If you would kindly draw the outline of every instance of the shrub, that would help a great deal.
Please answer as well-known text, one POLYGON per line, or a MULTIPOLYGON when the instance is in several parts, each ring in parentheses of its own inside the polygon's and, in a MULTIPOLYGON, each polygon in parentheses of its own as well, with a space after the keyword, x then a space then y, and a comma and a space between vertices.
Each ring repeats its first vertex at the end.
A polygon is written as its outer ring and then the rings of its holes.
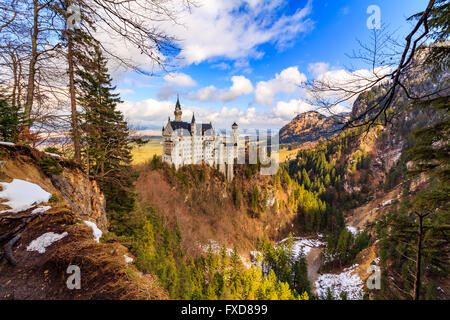
POLYGON ((63 172, 64 168, 60 165, 58 160, 57 159, 49 158, 42 158, 38 161, 41 167, 45 174, 50 175, 59 175, 63 172))
POLYGON ((61 200, 60 199, 56 194, 52 194, 48 201, 50 203, 57 203, 61 200))
POLYGON ((162 168, 162 161, 160 156, 154 155, 151 161, 150 162, 150 170, 156 170, 162 168))
POLYGON ((60 150, 56 147, 48 147, 44 149, 44 152, 49 153, 56 154, 60 154, 60 150))

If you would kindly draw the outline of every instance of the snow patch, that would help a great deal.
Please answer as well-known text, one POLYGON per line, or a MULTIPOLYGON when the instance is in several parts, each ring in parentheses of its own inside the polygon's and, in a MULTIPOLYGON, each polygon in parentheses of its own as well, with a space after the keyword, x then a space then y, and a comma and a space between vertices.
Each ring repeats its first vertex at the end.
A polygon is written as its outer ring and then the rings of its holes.
POLYGON ((0 141, 0 145, 15 146, 15 144, 11 142, 6 142, 0 141))
POLYGON ((30 243, 27 248, 27 251, 37 251, 42 254, 46 252, 46 248, 55 242, 60 240, 68 235, 67 231, 62 233, 63 234, 52 233, 54 232, 49 232, 42 235, 30 243))
MULTIPOLYGON (((199 246, 204 253, 206 253, 211 249, 214 254, 220 254, 220 252, 222 248, 218 242, 214 240, 210 240, 209 239, 208 244, 202 245, 203 244, 199 244, 199 246)), ((226 248, 226 250, 227 254, 231 256, 233 252, 233 250, 229 248, 226 248)))
POLYGON ((51 209, 51 206, 40 206, 36 208, 30 213, 32 214, 36 214, 43 213, 51 209))
POLYGON ((328 289, 330 289, 332 294, 335 299, 341 299, 340 294, 346 291, 348 300, 363 300, 363 282, 357 274, 354 274, 354 269, 359 265, 353 265, 352 267, 344 269, 344 272, 337 274, 324 274, 320 275, 315 284, 317 294, 321 299, 325 299, 327 295, 328 289))
POLYGON ((18 179, 14 179, 11 183, 4 182, 0 182, 0 186, 4 189, 0 193, 0 198, 8 200, 9 201, 2 203, 12 208, 10 210, 6 210, 0 211, 0 213, 7 212, 17 212, 24 211, 34 206, 33 205, 48 201, 52 195, 47 192, 38 185, 22 180, 18 179))
POLYGON ((100 239, 102 235, 102 231, 99 229, 95 223, 88 221, 84 221, 85 224, 92 228, 93 232, 94 240, 99 243, 100 239))
MULTIPOLYGON (((303 250, 303 253, 306 255, 310 252, 312 248, 316 248, 325 246, 325 243, 317 239, 298 238, 294 238, 293 251, 294 256, 297 257, 300 253, 301 250, 303 250)), ((288 238, 281 240, 279 244, 282 244, 288 240, 288 238)))
POLYGON ((54 157, 58 157, 61 158, 61 155, 53 153, 45 152, 44 153, 46 154, 54 157))
POLYGON ((353 234, 354 236, 361 232, 362 231, 357 229, 357 228, 350 226, 346 226, 347 230, 353 234))
POLYGON ((392 200, 388 200, 384 202, 380 205, 381 208, 392 204, 394 200, 395 199, 390 199, 392 200))

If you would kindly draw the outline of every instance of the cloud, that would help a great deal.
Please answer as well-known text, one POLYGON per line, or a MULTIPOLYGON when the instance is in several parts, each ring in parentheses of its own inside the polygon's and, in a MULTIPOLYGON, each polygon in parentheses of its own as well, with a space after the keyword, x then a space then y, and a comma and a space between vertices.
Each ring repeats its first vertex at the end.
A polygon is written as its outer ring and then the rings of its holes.
MULTIPOLYGON (((313 90, 307 90, 306 95, 309 100, 323 101, 327 101, 328 104, 344 103, 352 106, 359 94, 354 94, 357 92, 362 92, 371 88, 375 81, 381 77, 391 72, 390 68, 386 66, 382 66, 372 70, 362 69, 351 72, 343 69, 328 71, 317 76, 313 90)), ((389 79, 385 79, 384 82, 390 81, 389 79)), ((377 84, 383 83, 382 81, 377 84)))
MULTIPOLYGON (((215 128, 230 128, 232 123, 237 122, 240 128, 280 129, 286 123, 286 119, 269 111, 259 111, 254 107, 244 110, 223 106, 220 108, 205 108, 192 105, 184 105, 182 101, 183 121, 190 121, 193 112, 198 123, 207 123, 211 122, 215 128)), ((136 102, 125 101, 119 105, 119 110, 123 112, 127 121, 131 127, 145 129, 152 129, 158 131, 166 124, 169 116, 173 119, 173 113, 175 105, 173 101, 160 101, 153 99, 147 99, 142 101, 136 102)))
POLYGON ((300 99, 298 100, 293 99, 288 102, 278 102, 276 106, 272 111, 275 116, 283 119, 289 121, 299 114, 306 112, 311 111, 315 109, 315 107, 300 99))
POLYGON ((255 57, 261 57, 262 53, 256 48, 263 43, 272 43, 281 48, 285 46, 300 33, 310 31, 313 27, 312 21, 307 18, 311 11, 311 0, 304 8, 297 10, 293 15, 284 15, 283 10, 287 3, 282 0, 232 0, 228 1, 218 0, 210 0, 202 3, 197 7, 192 8, 192 12, 181 19, 179 25, 171 26, 166 29, 172 32, 181 42, 181 50, 180 57, 184 59, 186 64, 197 64, 209 59, 217 57, 232 59, 255 57))
POLYGON ((160 87, 160 88, 157 94, 157 98, 161 100, 166 100, 173 96, 180 92, 179 91, 176 86, 172 85, 167 85, 160 87))
POLYGON ((135 92, 135 90, 131 89, 118 89, 114 91, 116 92, 114 93, 117 93, 123 95, 134 94, 135 92))
POLYGON ((207 101, 222 101, 226 102, 234 100, 243 95, 252 93, 254 89, 252 84, 250 80, 243 76, 232 76, 231 80, 233 84, 228 90, 219 89, 212 85, 201 89, 190 97, 192 100, 207 101))
POLYGON ((350 111, 352 110, 348 107, 341 105, 337 105, 329 108, 321 108, 317 110, 319 112, 327 116, 338 115, 344 113, 352 112, 350 111))
POLYGON ((165 100, 176 94, 180 92, 180 87, 190 87, 198 85, 189 75, 182 73, 172 73, 166 74, 163 78, 167 83, 159 88, 159 90, 157 94, 157 98, 161 100, 165 100))
POLYGON ((196 82, 188 75, 183 73, 171 73, 166 75, 165 74, 164 79, 168 82, 182 87, 186 87, 195 86, 196 82))
POLYGON ((314 76, 318 76, 327 72, 330 66, 328 63, 322 62, 318 62, 316 63, 312 63, 308 65, 308 71, 314 75, 314 76))
POLYGON ((220 62, 222 63, 212 64, 210 67, 214 69, 225 70, 227 70, 231 68, 232 67, 228 64, 224 62, 220 62))
POLYGON ((275 78, 268 81, 264 81, 258 82, 255 93, 254 101, 262 105, 269 106, 273 105, 274 101, 274 95, 280 92, 288 93, 292 93, 296 91, 301 84, 307 80, 306 76, 302 73, 299 72, 298 67, 294 66, 296 67, 291 67, 284 70, 280 73, 275 75, 275 78))

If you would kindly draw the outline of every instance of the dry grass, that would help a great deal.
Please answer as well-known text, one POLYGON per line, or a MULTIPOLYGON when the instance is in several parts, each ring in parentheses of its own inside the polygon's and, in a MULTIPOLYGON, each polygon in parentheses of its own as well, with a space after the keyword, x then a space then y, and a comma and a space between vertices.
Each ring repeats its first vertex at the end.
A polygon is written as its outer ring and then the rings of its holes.
POLYGON ((289 149, 287 148, 281 148, 279 151, 279 159, 280 163, 282 163, 295 159, 300 149, 287 150, 289 149))
POLYGON ((275 240, 285 236, 291 231, 295 231, 295 216, 282 207, 278 210, 274 207, 268 208, 262 212, 260 218, 252 218, 249 211, 248 193, 256 185, 263 195, 264 187, 268 188, 270 193, 275 193, 278 203, 285 202, 288 198, 283 190, 275 191, 271 183, 272 177, 256 176, 250 179, 237 178, 236 183, 242 191, 244 202, 240 209, 236 208, 232 195, 233 186, 222 181, 214 172, 213 168, 199 166, 196 170, 205 170, 205 181, 194 183, 189 175, 191 186, 187 189, 183 187, 163 169, 151 171, 148 164, 142 164, 136 167, 139 173, 139 178, 136 184, 136 188, 139 195, 139 202, 141 206, 152 205, 164 219, 168 223, 173 225, 176 220, 182 234, 183 246, 186 253, 191 256, 198 253, 199 243, 206 244, 210 240, 214 240, 230 248, 236 246, 242 255, 255 249, 258 241, 266 235, 275 240))
POLYGON ((147 161, 153 157, 153 155, 158 155, 158 156, 162 155, 162 150, 161 139, 151 139, 149 142, 142 146, 134 145, 132 150, 133 160, 133 164, 138 164, 143 163, 147 161))

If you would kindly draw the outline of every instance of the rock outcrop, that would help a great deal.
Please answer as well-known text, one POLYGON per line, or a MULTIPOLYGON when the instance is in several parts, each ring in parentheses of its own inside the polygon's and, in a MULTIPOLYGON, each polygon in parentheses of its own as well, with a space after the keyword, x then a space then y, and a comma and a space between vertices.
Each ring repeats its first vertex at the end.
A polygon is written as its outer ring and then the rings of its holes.
POLYGON ((280 143, 284 144, 291 143, 302 143, 316 141, 320 139, 324 139, 334 136, 342 127, 342 118, 335 116, 328 117, 316 111, 311 111, 299 115, 286 125, 280 130, 280 143))
POLYGON ((108 227, 107 218, 105 208, 105 199, 96 182, 90 179, 81 169, 78 165, 69 160, 44 153, 30 147, 18 145, 0 145, 0 149, 2 153, 2 161, 6 161, 1 171, 0 181, 9 181, 13 179, 21 179, 38 185, 49 193, 54 194, 65 201, 73 211, 76 216, 82 220, 89 220, 95 222, 101 230, 106 231, 108 227), (39 161, 43 158, 54 158, 63 169, 60 174, 47 174, 43 171, 39 161))

